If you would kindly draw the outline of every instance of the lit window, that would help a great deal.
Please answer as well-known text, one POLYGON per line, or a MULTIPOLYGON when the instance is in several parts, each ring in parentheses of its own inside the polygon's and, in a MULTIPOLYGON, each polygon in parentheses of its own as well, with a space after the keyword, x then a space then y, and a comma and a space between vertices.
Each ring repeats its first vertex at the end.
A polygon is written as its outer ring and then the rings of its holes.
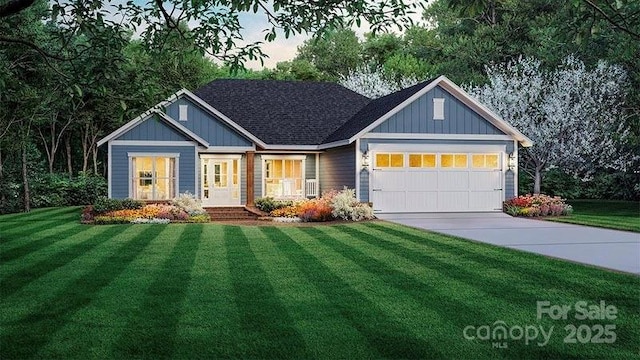
POLYGON ((467 168, 467 154, 440 154, 440 163, 442 168, 467 168))
POLYGON ((499 168, 498 160, 499 158, 498 154, 473 154, 472 157, 472 166, 475 168, 482 168, 495 169, 499 168))
MULTIPOLYGON (((277 198, 290 197, 300 197, 304 196, 303 190, 303 160, 299 159, 265 159, 265 196, 277 198)), ((234 176, 234 181, 237 181, 237 176, 234 176)))
POLYGON ((143 157, 131 157, 133 171, 132 184, 132 195, 135 199, 146 200, 167 200, 175 197, 176 183, 176 166, 177 158, 170 157, 141 156, 143 157))
POLYGON ((398 153, 377 153, 375 159, 375 167, 381 168, 388 167, 404 167, 404 154, 398 153))
POLYGON ((436 154, 409 154, 409 167, 416 168, 420 167, 425 168, 432 168, 436 166, 436 154))

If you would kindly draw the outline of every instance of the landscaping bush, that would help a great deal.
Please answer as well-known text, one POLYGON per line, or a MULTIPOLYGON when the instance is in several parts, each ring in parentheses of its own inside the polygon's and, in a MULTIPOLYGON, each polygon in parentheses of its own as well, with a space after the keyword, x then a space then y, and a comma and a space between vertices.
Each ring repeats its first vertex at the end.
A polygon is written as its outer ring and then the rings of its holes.
POLYGON ((557 196, 553 197, 544 194, 534 195, 527 194, 514 198, 508 200, 503 203, 503 208, 504 212, 512 216, 524 216, 529 217, 570 215, 573 210, 571 205, 566 204, 565 200, 557 196))
POLYGON ((297 215, 302 221, 307 222, 319 222, 328 221, 333 218, 332 213, 332 209, 330 205, 327 200, 321 199, 314 199, 312 200, 305 201, 298 205, 297 211, 297 215))
POLYGON ((333 196, 331 200, 332 214, 335 218, 352 221, 358 221, 372 219, 374 218, 373 210, 371 208, 368 204, 359 203, 356 198, 354 189, 346 189, 346 188, 333 196))
POLYGON ((274 217, 293 218, 298 218, 302 221, 307 222, 312 222, 329 221, 336 218, 351 221, 358 221, 372 219, 374 218, 373 209, 367 204, 359 203, 355 196, 355 189, 345 189, 341 191, 332 190, 324 193, 321 198, 317 199, 304 200, 285 207, 274 209, 269 214, 274 217))
POLYGON ((134 223, 137 224, 143 223, 160 224, 172 222, 186 222, 201 223, 210 221, 210 217, 201 206, 200 201, 196 200, 192 194, 182 194, 172 200, 172 204, 152 204, 144 205, 143 202, 131 199, 110 199, 103 197, 99 198, 94 206, 87 206, 83 211, 81 218, 82 223, 109 224, 134 223))
POLYGON ((287 207, 293 206, 294 202, 290 200, 276 200, 271 197, 262 197, 264 198, 259 198, 255 200, 255 204, 258 209, 264 212, 269 213, 275 210, 280 209, 287 207))
POLYGON ((187 213, 191 216, 200 215, 206 214, 206 211, 203 209, 201 201, 188 191, 184 193, 180 194, 172 200, 171 204, 181 209, 187 213))
POLYGON ((145 204, 141 201, 130 199, 114 199, 101 196, 94 201, 93 209, 96 214, 101 214, 112 211, 121 210, 132 210, 141 209, 145 204))

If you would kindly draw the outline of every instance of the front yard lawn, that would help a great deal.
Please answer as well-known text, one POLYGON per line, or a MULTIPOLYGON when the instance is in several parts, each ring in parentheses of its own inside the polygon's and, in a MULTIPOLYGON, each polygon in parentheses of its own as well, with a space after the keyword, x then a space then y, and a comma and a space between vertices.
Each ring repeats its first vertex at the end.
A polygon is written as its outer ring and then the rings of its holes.
POLYGON ((28 215, 0 215, 0 358, 269 358, 295 358, 441 358, 448 359, 607 358, 612 359, 635 358, 640 350, 640 278, 381 222, 310 226, 241 226, 206 224, 134 225, 80 225, 78 207, 36 210, 28 215), (616 319, 578 320, 573 309, 565 319, 536 318, 536 301, 573 306, 580 300, 597 306, 602 301, 617 308, 616 319), (613 343, 592 343, 600 325, 615 325, 613 343), (499 329, 502 320, 514 338, 483 340, 484 329, 499 329), (546 345, 541 335, 528 341, 517 336, 541 327, 552 335, 546 345), (581 329, 576 343, 564 344, 571 324, 581 329))
POLYGON ((629 201, 586 200, 572 200, 567 202, 574 208, 574 212, 571 216, 563 217, 549 218, 549 220, 570 223, 592 226, 623 230, 636 232, 640 232, 640 203, 629 201))

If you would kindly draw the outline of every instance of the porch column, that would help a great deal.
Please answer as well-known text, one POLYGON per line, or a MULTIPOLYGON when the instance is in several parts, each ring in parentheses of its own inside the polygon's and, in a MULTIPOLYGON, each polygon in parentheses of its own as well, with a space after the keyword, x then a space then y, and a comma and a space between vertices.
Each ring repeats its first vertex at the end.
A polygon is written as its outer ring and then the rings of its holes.
POLYGON ((247 151, 246 154, 246 197, 246 206, 254 206, 255 195, 254 194, 254 159, 255 151, 247 151))

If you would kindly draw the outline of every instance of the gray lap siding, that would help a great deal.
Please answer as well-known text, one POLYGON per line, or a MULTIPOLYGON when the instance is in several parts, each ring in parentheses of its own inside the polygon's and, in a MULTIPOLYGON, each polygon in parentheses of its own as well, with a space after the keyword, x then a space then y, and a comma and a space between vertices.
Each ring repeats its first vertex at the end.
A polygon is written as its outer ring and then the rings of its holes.
POLYGON ((355 188, 356 178, 356 159, 355 144, 347 146, 328 150, 320 154, 320 190, 323 192, 333 189, 340 190, 345 187, 351 188, 355 188))
POLYGON ((195 146, 151 146, 129 145, 111 145, 111 164, 109 177, 111 182, 111 190, 110 197, 115 198, 125 198, 130 197, 130 167, 129 153, 160 154, 179 154, 178 167, 178 192, 183 193, 188 191, 193 194, 196 194, 196 157, 195 146))

